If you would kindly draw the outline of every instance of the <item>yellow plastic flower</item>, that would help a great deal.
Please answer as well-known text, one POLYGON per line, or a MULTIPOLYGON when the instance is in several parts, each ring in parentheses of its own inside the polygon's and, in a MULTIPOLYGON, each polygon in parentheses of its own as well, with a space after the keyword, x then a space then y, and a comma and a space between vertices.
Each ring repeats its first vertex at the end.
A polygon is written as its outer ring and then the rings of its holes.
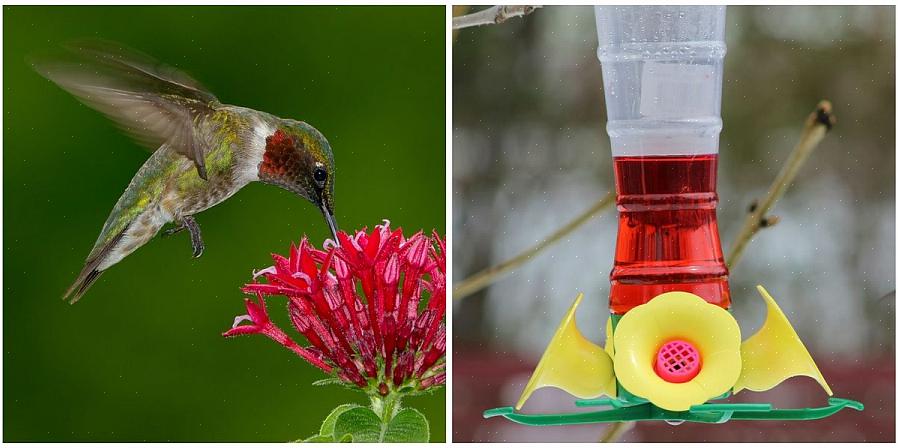
POLYGON ((686 411, 691 406, 703 403, 730 390, 739 378, 741 370, 741 357, 740 352, 741 334, 737 323, 728 311, 706 302, 696 295, 684 292, 671 292, 657 296, 647 303, 633 308, 620 319, 613 333, 614 369, 619 384, 635 395, 647 399, 660 408, 672 411, 686 411), (667 349, 672 341, 676 345, 684 345, 697 351, 699 370, 693 378, 677 383, 663 379, 656 371, 656 361, 662 348, 667 349))

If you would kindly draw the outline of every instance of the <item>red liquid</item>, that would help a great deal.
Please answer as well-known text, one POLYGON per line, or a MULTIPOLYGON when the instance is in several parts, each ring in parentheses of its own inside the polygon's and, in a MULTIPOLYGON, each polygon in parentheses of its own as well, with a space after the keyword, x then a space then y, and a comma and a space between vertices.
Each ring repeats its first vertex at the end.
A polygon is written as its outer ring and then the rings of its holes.
POLYGON ((664 292, 683 291, 698 295, 708 302, 725 308, 729 307, 728 271, 724 263, 718 232, 716 209, 718 198, 716 191, 717 167, 717 154, 686 156, 615 157, 614 162, 619 218, 618 234, 614 268, 611 273, 610 307, 613 314, 622 314, 664 292))

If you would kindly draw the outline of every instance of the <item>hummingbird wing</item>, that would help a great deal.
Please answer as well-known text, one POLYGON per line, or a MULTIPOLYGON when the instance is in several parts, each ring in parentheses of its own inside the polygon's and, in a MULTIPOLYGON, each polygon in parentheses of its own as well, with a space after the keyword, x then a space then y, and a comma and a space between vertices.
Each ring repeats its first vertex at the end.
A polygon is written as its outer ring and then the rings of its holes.
POLYGON ((146 55, 111 42, 89 41, 72 45, 70 49, 76 59, 68 61, 58 60, 33 63, 38 72, 78 98, 83 103, 103 113, 115 122, 140 143, 154 150, 164 144, 193 161, 201 178, 207 179, 204 158, 210 146, 194 128, 203 116, 213 113, 218 100, 199 83, 180 70, 157 61, 146 55))

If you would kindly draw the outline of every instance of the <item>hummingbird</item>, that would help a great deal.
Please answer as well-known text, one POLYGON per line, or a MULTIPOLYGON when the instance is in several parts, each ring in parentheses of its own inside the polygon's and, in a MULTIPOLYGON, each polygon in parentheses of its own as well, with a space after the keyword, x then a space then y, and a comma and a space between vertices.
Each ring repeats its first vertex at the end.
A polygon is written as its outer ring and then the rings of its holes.
POLYGON ((152 154, 136 173, 110 213, 78 276, 63 297, 73 303, 79 300, 102 273, 154 238, 166 224, 173 223, 162 236, 188 230, 195 259, 203 253, 204 246, 196 215, 224 201, 248 184, 256 181, 282 188, 306 199, 319 208, 336 242, 337 225, 334 218, 334 160, 330 145, 322 133, 303 121, 281 118, 265 112, 222 103, 198 82, 179 69, 163 64, 144 54, 110 42, 90 42, 69 47, 73 61, 33 62, 37 71, 85 104, 110 118, 138 142, 152 150, 152 154))

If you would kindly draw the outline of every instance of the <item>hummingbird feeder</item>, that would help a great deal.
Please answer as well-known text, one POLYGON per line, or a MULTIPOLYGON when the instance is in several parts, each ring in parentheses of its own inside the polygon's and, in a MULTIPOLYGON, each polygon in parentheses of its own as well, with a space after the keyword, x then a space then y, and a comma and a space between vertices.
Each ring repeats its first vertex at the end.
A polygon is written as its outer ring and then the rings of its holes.
POLYGON ((725 6, 596 6, 595 11, 613 160, 619 216, 617 245, 611 277, 610 310, 604 348, 585 339, 576 328, 575 313, 583 294, 575 299, 538 364, 515 407, 496 408, 484 412, 485 418, 500 416, 518 423, 535 426, 654 420, 722 423, 732 420, 809 420, 827 417, 847 407, 863 411, 860 402, 836 397, 775 300, 762 286, 756 287, 767 306, 767 318, 760 331, 743 341, 738 323, 730 313, 728 274, 720 244, 716 217, 718 138, 723 125, 720 116, 725 14, 725 6), (714 403, 745 390, 767 391, 792 376, 807 376, 816 380, 829 397, 827 407, 780 410, 767 403, 714 403), (598 409, 564 414, 532 414, 518 412, 536 388, 557 387, 579 398, 575 405, 598 409))

